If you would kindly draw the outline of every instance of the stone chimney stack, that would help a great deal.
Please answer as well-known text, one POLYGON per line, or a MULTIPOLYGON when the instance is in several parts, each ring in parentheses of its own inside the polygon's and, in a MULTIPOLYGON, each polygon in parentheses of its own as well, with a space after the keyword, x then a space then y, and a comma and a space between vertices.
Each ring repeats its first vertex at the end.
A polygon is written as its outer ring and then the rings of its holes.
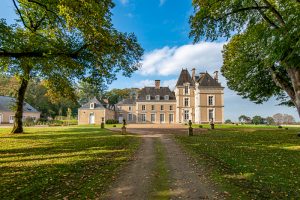
POLYGON ((155 89, 160 89, 160 80, 155 80, 155 89))
POLYGON ((194 67, 192 70, 192 78, 195 82, 195 73, 196 69, 194 67))
POLYGON ((215 71, 214 74, 214 78, 217 82, 218 80, 218 71, 215 71))

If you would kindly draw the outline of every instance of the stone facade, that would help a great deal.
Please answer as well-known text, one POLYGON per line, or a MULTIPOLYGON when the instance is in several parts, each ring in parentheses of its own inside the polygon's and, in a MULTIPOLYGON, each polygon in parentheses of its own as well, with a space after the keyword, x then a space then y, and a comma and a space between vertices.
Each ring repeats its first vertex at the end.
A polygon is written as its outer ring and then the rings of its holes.
POLYGON ((194 123, 208 123, 212 121, 215 123, 224 123, 224 97, 223 88, 218 81, 218 75, 216 71, 213 79, 208 73, 201 73, 197 77, 193 68, 191 77, 187 69, 183 69, 178 79, 174 93, 167 87, 161 87, 159 79, 155 81, 155 87, 145 87, 140 91, 135 99, 125 99, 121 101, 116 105, 117 107, 116 116, 120 123, 124 118, 129 123, 186 123, 190 120, 194 123))

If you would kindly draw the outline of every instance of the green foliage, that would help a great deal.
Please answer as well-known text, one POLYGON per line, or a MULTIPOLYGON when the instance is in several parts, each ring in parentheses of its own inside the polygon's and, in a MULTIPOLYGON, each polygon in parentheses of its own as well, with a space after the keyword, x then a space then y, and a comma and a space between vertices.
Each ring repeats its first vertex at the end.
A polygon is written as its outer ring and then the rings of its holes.
POLYGON ((226 119, 225 122, 225 124, 232 124, 232 121, 230 119, 226 119))
POLYGON ((191 30, 190 35, 197 42, 204 38, 210 40, 216 40, 223 37, 228 39, 233 35, 229 43, 224 46, 223 54, 224 62, 220 72, 225 76, 229 88, 238 92, 238 94, 257 103, 261 103, 268 100, 270 97, 275 96, 285 104, 297 106, 300 115, 300 98, 297 85, 300 81, 298 77, 300 73, 299 63, 300 59, 299 55, 300 49, 300 2, 297 0, 281 0, 277 1, 271 0, 260 0, 256 1, 242 0, 226 0, 222 1, 218 0, 193 0, 194 9, 194 14, 190 19, 191 30))
POLYGON ((132 92, 132 89, 126 88, 124 89, 113 89, 109 91, 105 92, 104 97, 108 100, 111 105, 117 104, 120 100, 125 99, 130 97, 132 92))
POLYGON ((106 120, 106 124, 118 124, 120 122, 117 120, 111 119, 107 119, 109 120, 106 120))
POLYGON ((123 136, 98 127, 74 127, 70 128, 58 127, 52 127, 50 128, 24 128, 27 134, 8 136, 4 133, 10 132, 8 128, 0 128, 0 151, 1 155, 0 160, 0 193, 1 199, 80 199, 84 198, 91 199, 104 199, 104 193, 120 170, 122 165, 131 158, 138 146, 139 142, 138 138, 129 135, 123 136))
POLYGON ((220 184, 223 189, 229 192, 229 199, 298 199, 300 192, 299 178, 300 174, 298 162, 300 158, 300 141, 297 135, 297 129, 284 130, 275 128, 271 129, 267 125, 268 129, 248 128, 235 128, 211 131, 207 134, 201 134, 193 137, 183 136, 176 136, 177 140, 185 146, 196 157, 200 164, 209 169, 207 173, 211 176, 213 180, 220 184))
POLYGON ((249 123, 251 123, 252 120, 251 117, 249 117, 245 115, 240 115, 242 116, 238 116, 240 117, 238 118, 240 122, 249 123))
POLYGON ((254 116, 252 119, 252 123, 256 125, 259 124, 264 124, 264 119, 260 116, 254 116))
POLYGON ((267 117, 265 120, 268 125, 274 125, 275 123, 274 119, 272 118, 274 117, 267 117))

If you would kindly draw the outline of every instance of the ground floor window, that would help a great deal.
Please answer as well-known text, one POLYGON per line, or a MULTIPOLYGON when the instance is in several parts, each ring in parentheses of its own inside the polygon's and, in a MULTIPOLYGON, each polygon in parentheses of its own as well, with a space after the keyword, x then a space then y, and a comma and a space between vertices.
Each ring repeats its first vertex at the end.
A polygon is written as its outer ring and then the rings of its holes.
POLYGON ((209 121, 214 120, 214 109, 209 109, 209 121))
POLYGON ((133 119, 132 113, 129 113, 128 116, 128 121, 132 121, 133 119))
POLYGON ((146 114, 141 114, 141 120, 142 122, 146 122, 146 114))
POLYGON ((189 110, 184 110, 184 121, 190 120, 189 119, 189 110))
POLYGON ((169 122, 172 123, 174 122, 174 114, 169 114, 169 122))
POLYGON ((155 114, 151 114, 151 122, 155 122, 155 114))
POLYGON ((160 114, 160 121, 161 123, 165 121, 164 117, 166 116, 164 114, 160 114))

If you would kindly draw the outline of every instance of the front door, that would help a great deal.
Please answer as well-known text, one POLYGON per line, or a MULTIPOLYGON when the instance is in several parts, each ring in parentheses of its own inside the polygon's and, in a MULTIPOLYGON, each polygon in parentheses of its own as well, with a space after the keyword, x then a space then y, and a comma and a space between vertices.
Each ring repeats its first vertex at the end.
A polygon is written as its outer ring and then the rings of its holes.
POLYGON ((3 119, 3 115, 1 113, 0 115, 0 124, 1 124, 3 119))
POLYGON ((10 124, 14 123, 14 116, 9 116, 9 122, 10 124))
POLYGON ((89 120, 90 125, 91 124, 95 124, 95 117, 94 113, 90 113, 89 120))
POLYGON ((123 123, 123 117, 120 116, 118 120, 119 120, 119 123, 123 123))

